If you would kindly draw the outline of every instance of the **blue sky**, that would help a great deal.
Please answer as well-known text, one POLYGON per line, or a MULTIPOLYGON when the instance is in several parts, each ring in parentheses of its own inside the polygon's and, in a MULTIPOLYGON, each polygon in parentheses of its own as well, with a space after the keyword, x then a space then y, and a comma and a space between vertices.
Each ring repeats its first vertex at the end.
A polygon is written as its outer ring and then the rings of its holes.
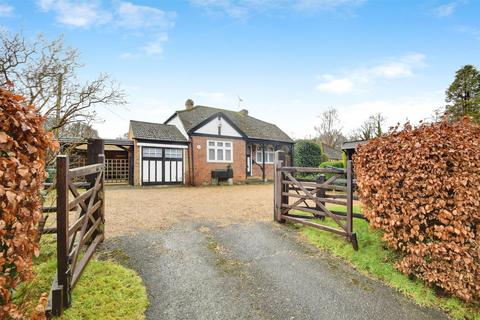
POLYGON ((80 75, 84 80, 94 78, 99 72, 105 72, 121 83, 128 96, 128 106, 97 109, 101 120, 94 125, 103 137, 115 137, 127 131, 129 119, 162 122, 177 109, 182 109, 187 98, 192 98, 198 104, 239 110, 238 95, 244 100, 239 107, 248 109, 251 115, 276 124, 296 139, 312 135, 320 113, 330 107, 338 108, 344 130, 347 134, 373 113, 382 112, 390 125, 409 119, 414 122, 430 117, 434 109, 444 104, 444 92, 458 68, 465 64, 480 65, 480 0, 446 1, 314 0, 280 1, 260 0, 125 1, 115 0, 47 0, 29 1, 0 0, 0 25, 11 31, 23 31, 29 38, 40 32, 52 39, 63 33, 67 44, 80 50, 81 60, 85 65, 80 75))

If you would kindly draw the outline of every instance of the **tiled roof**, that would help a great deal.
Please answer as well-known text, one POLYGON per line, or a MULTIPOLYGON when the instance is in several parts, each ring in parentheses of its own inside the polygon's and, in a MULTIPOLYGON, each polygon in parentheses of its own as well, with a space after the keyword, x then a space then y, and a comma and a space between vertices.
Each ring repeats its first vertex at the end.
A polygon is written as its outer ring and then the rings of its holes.
POLYGON ((335 148, 324 143, 322 143, 322 149, 324 154, 331 160, 341 160, 342 158, 342 151, 335 149, 335 148))
POLYGON ((357 146, 363 144, 367 143, 367 141, 365 140, 357 140, 353 141, 347 141, 342 144, 342 150, 356 149, 357 146))
POLYGON ((131 120, 130 125, 133 134, 133 138, 138 139, 155 140, 159 141, 178 142, 187 142, 187 140, 183 134, 179 130, 176 126, 164 124, 144 122, 131 120))
POLYGON ((255 118, 240 112, 217 108, 202 106, 196 106, 189 110, 176 111, 187 132, 215 114, 221 113, 237 127, 247 138, 274 141, 293 143, 293 140, 285 133, 275 125, 255 118))

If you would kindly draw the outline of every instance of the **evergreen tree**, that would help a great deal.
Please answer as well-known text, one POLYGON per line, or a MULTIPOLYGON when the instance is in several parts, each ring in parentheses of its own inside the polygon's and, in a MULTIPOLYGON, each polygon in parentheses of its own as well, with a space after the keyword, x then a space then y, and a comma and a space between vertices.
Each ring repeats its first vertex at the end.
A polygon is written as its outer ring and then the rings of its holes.
POLYGON ((466 65, 456 72, 455 79, 446 91, 446 100, 447 104, 446 109, 446 113, 451 120, 456 120, 464 116, 471 116, 476 123, 480 123, 480 71, 476 69, 473 65, 466 65))

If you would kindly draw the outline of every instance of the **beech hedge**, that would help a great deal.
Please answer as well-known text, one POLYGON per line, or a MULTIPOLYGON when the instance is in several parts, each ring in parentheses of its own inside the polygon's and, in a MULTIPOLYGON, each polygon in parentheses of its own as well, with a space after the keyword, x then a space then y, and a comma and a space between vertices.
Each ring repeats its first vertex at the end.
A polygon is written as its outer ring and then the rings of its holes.
MULTIPOLYGON (((23 98, 4 89, 0 88, 0 246, 1 250, 0 261, 0 319, 13 318, 24 318, 12 301, 12 293, 20 283, 32 279, 32 255, 39 255, 39 248, 36 239, 38 222, 42 215, 41 210, 42 203, 39 192, 42 188, 46 174, 44 169, 46 152, 50 149, 55 150, 58 146, 50 132, 46 133, 43 127, 44 119, 31 105, 26 105, 23 98)), ((31 316, 32 319, 44 319, 44 310, 47 298, 42 297, 37 307, 31 316)))
POLYGON ((467 117, 460 121, 451 123, 445 121, 432 124, 423 124, 416 128, 408 124, 402 128, 396 127, 383 137, 374 139, 359 147, 354 158, 354 163, 359 193, 365 215, 373 228, 378 228, 384 231, 383 239, 393 248, 401 252, 401 257, 396 265, 397 269, 408 275, 420 278, 442 293, 449 293, 469 302, 480 301, 480 126, 472 123, 467 117))

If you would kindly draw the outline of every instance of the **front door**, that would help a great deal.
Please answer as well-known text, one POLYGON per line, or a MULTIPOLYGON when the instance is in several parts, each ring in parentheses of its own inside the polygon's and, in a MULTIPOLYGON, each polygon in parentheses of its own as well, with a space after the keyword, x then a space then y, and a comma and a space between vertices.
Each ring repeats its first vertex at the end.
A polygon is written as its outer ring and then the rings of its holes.
POLYGON ((183 183, 183 149, 172 148, 142 147, 142 185, 155 185, 168 184, 183 183))

